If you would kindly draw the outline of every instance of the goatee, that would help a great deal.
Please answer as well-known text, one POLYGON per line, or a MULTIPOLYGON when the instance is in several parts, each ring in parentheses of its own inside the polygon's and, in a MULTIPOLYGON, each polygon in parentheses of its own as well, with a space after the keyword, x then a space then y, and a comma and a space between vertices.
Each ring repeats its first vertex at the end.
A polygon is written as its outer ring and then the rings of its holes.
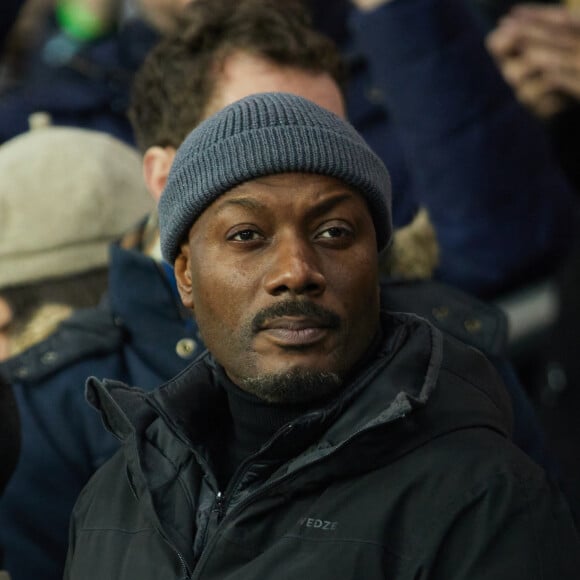
POLYGON ((331 372, 297 368, 284 373, 278 373, 266 374, 243 379, 240 386, 244 390, 270 403, 287 404, 302 404, 324 399, 336 393, 343 386, 343 379, 339 374, 331 372))

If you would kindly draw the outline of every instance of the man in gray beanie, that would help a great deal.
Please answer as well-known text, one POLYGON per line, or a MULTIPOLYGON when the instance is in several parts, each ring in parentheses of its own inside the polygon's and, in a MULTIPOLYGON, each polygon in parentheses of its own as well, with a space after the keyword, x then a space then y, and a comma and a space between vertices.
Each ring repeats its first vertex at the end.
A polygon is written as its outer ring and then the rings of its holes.
POLYGON ((391 199, 389 175, 382 162, 353 128, 328 110, 319 107, 313 108, 306 100, 283 94, 270 95, 264 94, 258 99, 247 99, 243 108, 232 106, 226 108, 223 119, 212 119, 202 124, 186 139, 174 161, 159 207, 162 250, 167 261, 173 264, 179 252, 179 247, 193 223, 215 199, 239 184, 259 177, 288 172, 298 172, 324 175, 337 178, 360 192, 369 206, 374 225, 379 250, 384 249, 391 236, 391 199))
POLYGON ((183 305, 193 311, 208 352, 171 381, 148 393, 115 381, 89 379, 88 395, 109 429, 123 442, 123 448, 96 474, 80 496, 72 518, 66 579, 273 578, 506 579, 576 578, 580 565, 580 542, 569 511, 558 489, 546 481, 544 472, 511 443, 511 407, 495 369, 480 352, 445 335, 417 316, 380 310, 378 252, 391 240, 389 173, 347 122, 299 96, 266 92, 239 100, 195 128, 178 151, 159 208, 163 254, 173 265, 183 305))

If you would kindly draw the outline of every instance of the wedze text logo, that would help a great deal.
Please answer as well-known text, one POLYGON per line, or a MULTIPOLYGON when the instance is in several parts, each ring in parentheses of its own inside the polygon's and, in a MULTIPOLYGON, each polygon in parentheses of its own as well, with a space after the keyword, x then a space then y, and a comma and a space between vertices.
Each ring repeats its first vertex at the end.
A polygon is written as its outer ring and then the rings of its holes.
POLYGON ((324 531, 335 531, 338 526, 338 521, 329 521, 316 518, 305 517, 301 519, 300 518, 299 523, 300 527, 312 528, 317 529, 324 531))

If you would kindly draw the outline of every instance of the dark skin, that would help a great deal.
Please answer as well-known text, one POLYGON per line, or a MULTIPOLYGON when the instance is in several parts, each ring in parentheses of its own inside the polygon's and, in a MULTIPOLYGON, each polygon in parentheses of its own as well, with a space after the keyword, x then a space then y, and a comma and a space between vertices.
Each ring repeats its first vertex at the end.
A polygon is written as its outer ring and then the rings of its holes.
POLYGON ((368 348, 378 330, 379 306, 378 256, 374 225, 366 203, 360 194, 336 179, 317 175, 288 173, 253 180, 236 187, 218 198, 194 223, 174 265, 179 290, 184 305, 193 310, 205 344, 235 384, 271 402, 301 402, 317 399, 340 386, 340 379, 308 387, 300 395, 271 385, 290 375, 289 385, 296 385, 299 377, 310 374, 342 377, 352 369, 368 348), (257 389, 247 381, 270 377, 257 389))

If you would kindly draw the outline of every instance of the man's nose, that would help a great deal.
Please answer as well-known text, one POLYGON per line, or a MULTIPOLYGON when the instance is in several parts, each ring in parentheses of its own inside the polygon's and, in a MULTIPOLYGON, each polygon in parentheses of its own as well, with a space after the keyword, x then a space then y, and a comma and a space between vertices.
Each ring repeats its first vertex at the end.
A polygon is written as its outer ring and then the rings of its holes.
POLYGON ((265 278, 266 291, 275 296, 285 293, 300 295, 306 294, 314 296, 322 294, 326 288, 326 280, 320 265, 320 260, 315 250, 308 241, 294 238, 281 240, 274 244, 271 259, 265 278))

